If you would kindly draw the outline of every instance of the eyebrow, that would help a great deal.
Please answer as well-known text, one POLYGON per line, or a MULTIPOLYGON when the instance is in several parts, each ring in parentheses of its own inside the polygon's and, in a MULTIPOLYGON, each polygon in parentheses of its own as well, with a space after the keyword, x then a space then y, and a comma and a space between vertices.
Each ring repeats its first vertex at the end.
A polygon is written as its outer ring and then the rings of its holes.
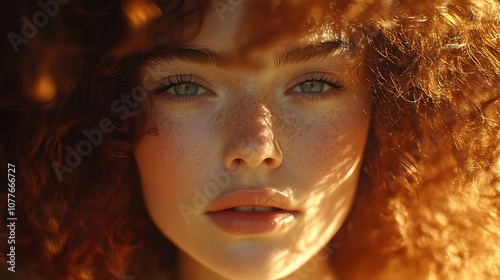
MULTIPOLYGON (((336 56, 353 51, 352 45, 343 40, 330 41, 302 46, 289 48, 277 54, 274 58, 274 67, 282 67, 291 64, 296 64, 324 58, 331 56, 336 56)), ((178 48, 174 49, 169 49, 159 46, 144 56, 144 62, 157 62, 155 61, 169 62, 177 60, 204 65, 213 66, 218 68, 229 69, 228 61, 224 59, 224 55, 209 49, 178 48)))
POLYGON ((284 66, 290 64, 294 64, 306 62, 318 59, 322 59, 331 56, 337 56, 348 52, 354 50, 349 43, 343 40, 337 40, 335 41, 330 41, 324 42, 317 44, 311 44, 304 46, 290 48, 285 50, 277 55, 274 60, 274 66, 279 67, 284 66))
POLYGON ((211 65, 220 68, 225 68, 227 63, 224 60, 222 55, 208 49, 197 49, 183 48, 169 49, 161 47, 157 47, 147 54, 144 59, 147 63, 149 61, 153 62, 158 61, 166 62, 170 62, 174 60, 178 60, 200 64, 211 65))

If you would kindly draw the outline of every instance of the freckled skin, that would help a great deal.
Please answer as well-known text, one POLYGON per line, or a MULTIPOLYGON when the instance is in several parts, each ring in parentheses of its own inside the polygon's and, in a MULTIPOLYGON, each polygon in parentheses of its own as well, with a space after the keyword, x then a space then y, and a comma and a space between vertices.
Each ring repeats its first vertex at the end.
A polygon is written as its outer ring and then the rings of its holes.
MULTIPOLYGON (((162 80, 166 76, 184 73, 203 78, 209 85, 210 94, 200 95, 198 99, 182 102, 173 101, 160 94, 152 96, 156 113, 159 134, 145 136, 136 147, 135 155, 139 167, 146 206, 152 219, 161 232, 181 250, 180 275, 186 278, 204 275, 204 279, 274 279, 293 276, 294 272, 314 257, 336 233, 344 221, 351 207, 358 180, 368 130, 370 107, 370 94, 359 82, 356 56, 350 55, 326 58, 279 68, 272 67, 274 55, 290 46, 291 42, 282 41, 255 56, 260 67, 239 65, 228 70, 179 61, 160 63, 161 71, 155 71, 158 65, 144 67, 148 82, 162 80), (218 229, 203 213, 203 203, 194 199, 215 181, 211 174, 227 174, 230 182, 216 190, 219 195, 239 188, 265 184, 288 193, 300 215, 286 231, 267 236, 251 237, 231 236, 218 229), (312 72, 323 72, 334 76, 343 82, 345 90, 331 89, 331 94, 320 100, 314 100, 288 91, 296 86, 293 77, 312 72), (182 204, 197 210, 186 218, 179 209, 182 204), (197 208, 198 201, 202 206, 197 208)), ((245 7, 241 5, 221 23, 214 11, 209 11, 203 28, 190 45, 197 47, 214 49, 229 55, 236 53, 230 40, 239 40, 235 29, 245 7)), ((327 262, 323 262, 315 273, 322 275, 328 272, 327 262)), ((216 199, 205 195, 205 204, 216 199)))

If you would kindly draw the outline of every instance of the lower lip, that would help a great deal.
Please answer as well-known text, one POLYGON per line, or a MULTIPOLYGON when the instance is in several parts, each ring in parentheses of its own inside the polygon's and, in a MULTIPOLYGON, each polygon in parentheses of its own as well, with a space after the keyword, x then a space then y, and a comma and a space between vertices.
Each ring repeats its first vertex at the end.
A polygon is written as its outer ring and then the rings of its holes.
POLYGON ((223 211, 219 211, 217 212, 211 212, 207 214, 214 224, 223 231, 229 234, 238 236, 259 235, 268 234, 285 230, 295 219, 294 212, 288 211, 251 212, 223 211))

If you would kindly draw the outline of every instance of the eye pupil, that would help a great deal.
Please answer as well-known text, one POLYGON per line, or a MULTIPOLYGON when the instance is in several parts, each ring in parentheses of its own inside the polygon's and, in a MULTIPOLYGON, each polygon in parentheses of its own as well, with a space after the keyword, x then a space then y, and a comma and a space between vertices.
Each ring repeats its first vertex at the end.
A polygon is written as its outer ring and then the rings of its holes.
POLYGON ((300 90, 301 88, 302 92, 313 93, 317 93, 322 92, 324 88, 324 84, 323 82, 313 81, 309 81, 300 84, 300 90))
POLYGON ((174 91, 176 95, 194 95, 198 92, 199 88, 199 85, 194 84, 190 83, 184 83, 180 84, 174 85, 174 91))

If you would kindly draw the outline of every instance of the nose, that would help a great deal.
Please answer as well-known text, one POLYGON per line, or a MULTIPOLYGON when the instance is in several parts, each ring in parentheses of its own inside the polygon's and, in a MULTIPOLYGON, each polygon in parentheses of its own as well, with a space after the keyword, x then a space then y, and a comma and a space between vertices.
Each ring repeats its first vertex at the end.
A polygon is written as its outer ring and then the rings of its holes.
POLYGON ((272 115, 268 108, 263 105, 254 105, 251 109, 247 103, 246 108, 236 113, 236 119, 233 119, 235 127, 234 131, 230 131, 229 141, 224 154, 224 164, 227 169, 231 170, 235 170, 239 168, 256 168, 263 167, 269 169, 274 169, 281 165, 283 158, 282 153, 274 135, 272 123, 272 115))

